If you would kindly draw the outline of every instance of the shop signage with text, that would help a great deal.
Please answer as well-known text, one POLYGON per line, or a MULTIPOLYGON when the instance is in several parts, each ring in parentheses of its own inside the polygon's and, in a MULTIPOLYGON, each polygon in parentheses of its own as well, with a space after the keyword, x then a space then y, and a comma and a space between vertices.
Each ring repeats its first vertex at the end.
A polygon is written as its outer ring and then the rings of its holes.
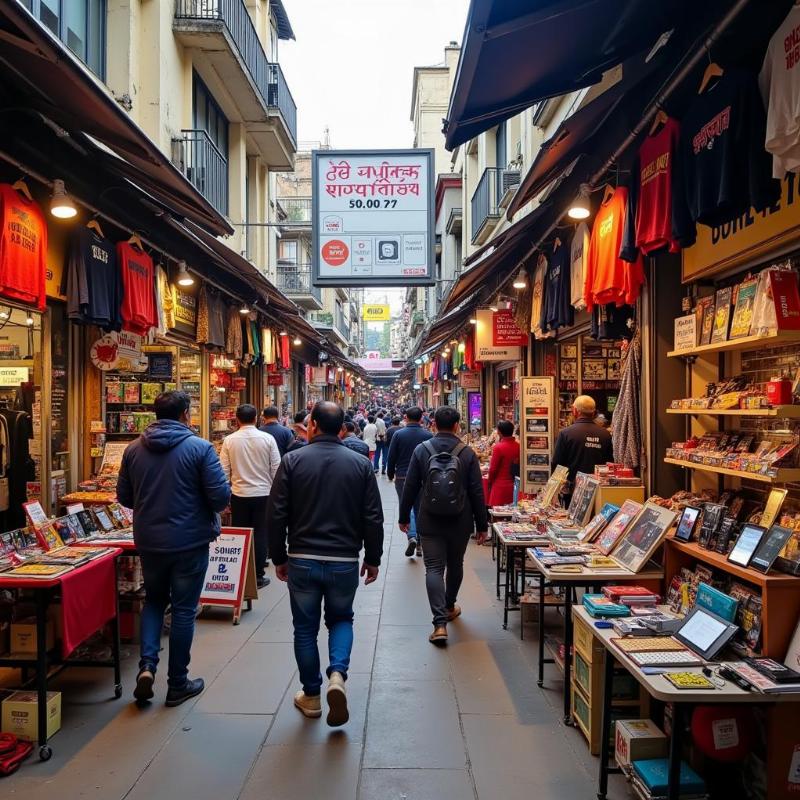
POLYGON ((22 383, 27 382, 29 378, 29 371, 27 367, 0 367, 0 386, 17 386, 22 383))
POLYGON ((271 386, 278 386, 278 387, 283 385, 283 375, 280 373, 269 373, 268 376, 268 385, 271 386))
POLYGON ((373 321, 377 322, 384 321, 390 321, 391 317, 389 305, 364 305, 362 309, 362 317, 364 321, 373 321))
POLYGON ((510 310, 499 310, 493 313, 493 340, 492 342, 494 346, 524 346, 528 344, 528 338, 527 334, 519 329, 515 320, 513 314, 510 310))
POLYGON ((476 360, 482 362, 497 362, 519 360, 521 356, 520 347, 509 345, 494 345, 494 313, 489 309, 478 309, 476 317, 477 323, 475 327, 476 347, 476 360))
POLYGON ((679 351, 691 349, 695 347, 697 343, 697 316, 693 313, 688 315, 676 318, 674 321, 674 350, 679 351))
POLYGON ((473 390, 480 390, 480 372, 476 371, 468 371, 466 372, 460 372, 458 376, 459 384, 462 389, 473 390))

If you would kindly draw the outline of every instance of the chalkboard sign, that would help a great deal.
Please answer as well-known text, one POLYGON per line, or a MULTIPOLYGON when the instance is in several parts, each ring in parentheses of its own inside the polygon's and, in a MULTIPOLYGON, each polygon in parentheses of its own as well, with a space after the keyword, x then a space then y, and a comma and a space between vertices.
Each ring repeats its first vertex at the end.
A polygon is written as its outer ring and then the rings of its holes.
POLYGON ((147 353, 148 365, 148 373, 150 377, 171 380, 173 372, 173 354, 167 352, 147 353))

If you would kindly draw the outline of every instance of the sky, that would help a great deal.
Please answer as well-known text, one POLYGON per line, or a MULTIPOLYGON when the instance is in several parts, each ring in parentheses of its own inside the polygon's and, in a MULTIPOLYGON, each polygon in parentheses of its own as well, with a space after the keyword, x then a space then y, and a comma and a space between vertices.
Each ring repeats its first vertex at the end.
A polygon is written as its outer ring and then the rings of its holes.
MULTIPOLYGON (((405 148, 413 145, 413 127, 410 119, 413 67, 443 63, 445 46, 451 41, 462 41, 469 0, 283 0, 297 40, 280 43, 279 59, 298 109, 298 138, 300 143, 321 141, 327 126, 332 148, 405 148)), ((403 289, 367 291, 367 301, 377 300, 387 294, 394 311, 399 311, 403 289)))

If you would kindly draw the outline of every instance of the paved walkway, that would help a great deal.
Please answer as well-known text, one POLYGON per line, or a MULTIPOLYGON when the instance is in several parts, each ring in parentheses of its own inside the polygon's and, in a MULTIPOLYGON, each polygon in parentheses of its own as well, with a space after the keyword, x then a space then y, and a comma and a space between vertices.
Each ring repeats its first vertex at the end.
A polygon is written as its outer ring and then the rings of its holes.
MULTIPOLYGON (((450 644, 439 650, 426 641, 431 628, 422 561, 403 557, 405 538, 396 525, 397 500, 392 483, 380 479, 386 523, 385 558, 379 581, 357 593, 354 649, 348 691, 352 719, 344 729, 329 729, 323 720, 306 720, 293 708, 292 697, 298 686, 292 650, 292 631, 287 591, 276 579, 235 628, 224 615, 199 621, 190 674, 206 678, 207 690, 197 700, 169 710, 159 702, 142 711, 127 702, 135 680, 136 648, 127 648, 124 699, 113 701, 108 671, 73 670, 61 674, 54 686, 63 692, 63 728, 52 741, 54 756, 47 764, 30 759, 14 777, 0 780, 3 797, 48 800, 54 796, 111 800, 405 800, 503 800, 520 796, 543 800, 590 800, 595 797, 597 766, 579 732, 561 724, 560 675, 549 666, 544 690, 535 683, 535 626, 526 627, 527 641, 519 642, 519 615, 513 615, 509 632, 501 630, 501 605, 493 595, 494 566, 488 547, 469 546, 461 603, 465 615, 450 627, 450 644)), ((626 789, 612 782, 612 797, 626 797, 626 789)), ((159 699, 165 690, 163 673, 155 684, 159 699)))

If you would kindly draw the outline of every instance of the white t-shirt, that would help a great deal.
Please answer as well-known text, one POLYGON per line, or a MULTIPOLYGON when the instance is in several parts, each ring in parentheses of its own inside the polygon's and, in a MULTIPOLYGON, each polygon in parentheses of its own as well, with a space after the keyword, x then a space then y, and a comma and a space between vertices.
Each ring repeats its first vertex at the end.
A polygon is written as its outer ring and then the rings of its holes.
POLYGON ((363 434, 363 441, 368 444, 370 451, 375 451, 376 447, 377 427, 375 423, 368 423, 364 429, 363 434))
POLYGON ((249 425, 243 427, 227 436, 223 442, 220 453, 220 461, 224 472, 231 484, 232 493, 238 497, 261 497, 270 495, 272 483, 281 461, 281 457, 276 441, 271 434, 258 430, 255 426, 249 425))
POLYGON ((759 77, 759 85, 767 112, 766 150, 773 155, 773 178, 782 179, 786 172, 800 172, 800 40, 800 7, 793 5, 784 21, 771 38, 759 77))
POLYGON ((572 240, 570 252, 571 276, 571 305, 577 310, 585 309, 584 289, 586 274, 586 266, 589 247, 590 233, 586 223, 582 222, 577 226, 572 240))
POLYGON ((381 418, 376 418, 375 422, 377 429, 377 435, 385 437, 386 431, 386 426, 385 421, 381 418))

